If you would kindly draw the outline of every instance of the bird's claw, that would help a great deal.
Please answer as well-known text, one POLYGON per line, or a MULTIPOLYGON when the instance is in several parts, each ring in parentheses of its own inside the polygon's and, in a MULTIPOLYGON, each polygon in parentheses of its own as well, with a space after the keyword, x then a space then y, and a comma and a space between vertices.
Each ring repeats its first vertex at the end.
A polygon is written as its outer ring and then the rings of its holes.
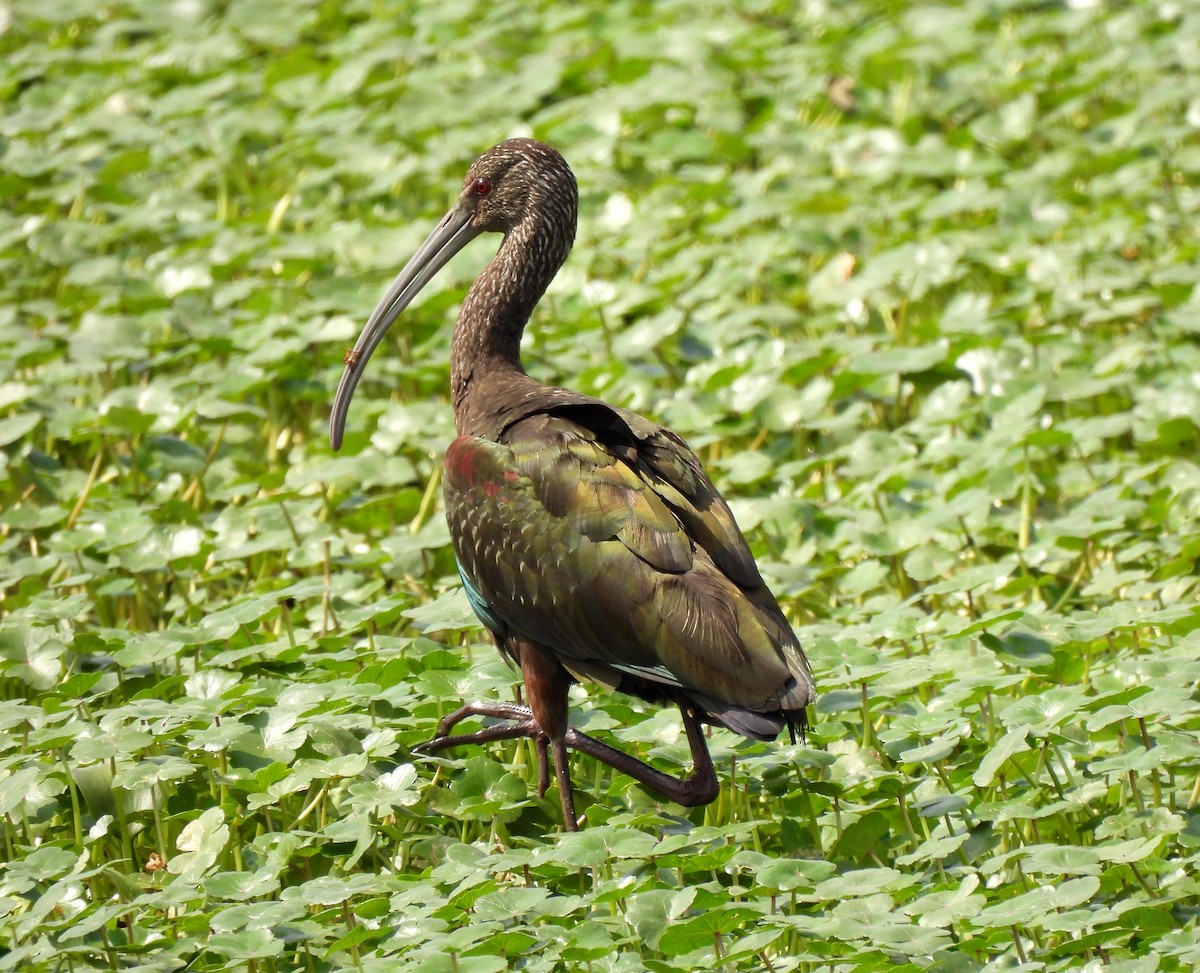
POLYGON ((453 745, 450 741, 450 738, 439 730, 439 733, 432 738, 424 742, 418 744, 412 747, 413 754, 428 755, 436 753, 453 745))

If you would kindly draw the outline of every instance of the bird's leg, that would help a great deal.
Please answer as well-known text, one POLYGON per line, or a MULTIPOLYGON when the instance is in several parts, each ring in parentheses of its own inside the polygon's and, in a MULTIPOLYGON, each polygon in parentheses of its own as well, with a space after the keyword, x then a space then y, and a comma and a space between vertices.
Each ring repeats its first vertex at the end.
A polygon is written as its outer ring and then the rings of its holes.
MULTIPOLYGON (((437 737, 414 748, 419 752, 432 753, 462 744, 474 744, 521 737, 533 738, 539 757, 539 796, 544 797, 549 781, 547 747, 554 746, 555 766, 561 794, 571 794, 565 754, 565 748, 575 749, 611 766, 684 806, 697 806, 709 803, 718 795, 719 785, 698 719, 686 709, 681 709, 693 761, 693 774, 681 779, 657 770, 634 757, 568 726, 563 737, 563 754, 559 757, 559 749, 537 723, 527 708, 505 703, 477 703, 469 703, 443 720, 437 737), (487 727, 474 733, 447 737, 446 732, 461 719, 476 715, 483 715, 514 720, 508 723, 487 727)), ((573 820, 573 799, 569 815, 566 806, 568 798, 563 800, 565 820, 573 820)))
MULTIPOLYGON (((569 732, 567 692, 572 679, 553 654, 536 643, 524 640, 513 640, 512 652, 520 661, 527 700, 534 719, 542 732, 542 739, 547 740, 553 755, 565 830, 576 831, 578 826, 574 805, 572 784, 570 778, 566 739, 569 732)), ((543 741, 538 751, 542 761, 539 778, 539 792, 543 797, 548 781, 544 760, 546 745, 543 741)))
POLYGON ((549 760, 547 751, 548 741, 544 735, 539 735, 534 741, 537 749, 539 770, 538 791, 539 798, 544 798, 549 786, 549 775, 548 766, 549 760))
POLYGON ((693 772, 689 777, 681 779, 659 771, 645 763, 596 739, 571 728, 566 731, 565 745, 587 754, 611 766, 684 806, 697 806, 711 803, 719 794, 719 784, 699 721, 695 714, 685 706, 680 706, 693 762, 693 772))
POLYGON ((719 794, 719 784, 697 714, 682 704, 680 708, 693 762, 693 774, 682 779, 660 771, 631 755, 570 727, 567 722, 567 690, 571 679, 550 652, 533 643, 523 641, 510 649, 520 660, 529 708, 511 703, 470 702, 442 720, 435 738, 415 748, 420 752, 432 753, 462 744, 474 744, 526 736, 534 741, 539 759, 539 796, 544 796, 549 784, 548 750, 552 751, 566 830, 578 830, 567 753, 568 747, 590 755, 684 806, 697 806, 711 803, 719 794), (510 721, 471 733, 453 736, 446 735, 453 726, 469 716, 489 716, 510 721))
MULTIPOLYGON (((553 751, 556 776, 559 789, 565 831, 578 831, 578 820, 575 810, 573 796, 573 786, 570 778, 567 748, 564 736, 550 739, 550 746, 553 751)), ((541 795, 544 796, 545 786, 541 786, 541 795)))

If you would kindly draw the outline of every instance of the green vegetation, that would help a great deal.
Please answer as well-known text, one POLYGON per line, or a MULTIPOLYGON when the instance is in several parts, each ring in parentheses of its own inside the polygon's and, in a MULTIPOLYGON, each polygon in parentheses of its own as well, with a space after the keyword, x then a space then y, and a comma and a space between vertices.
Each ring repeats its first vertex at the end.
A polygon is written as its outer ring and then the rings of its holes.
MULTIPOLYGON (((1200 962, 1200 530, 1200 274, 1200 7, 1184 2, 740 3, 178 0, 15 0, 0 13, 0 834, 0 970, 615 971, 1192 969, 1200 962), (717 804, 688 812, 582 757, 573 765, 584 831, 560 835, 556 794, 539 800, 531 746, 508 742, 415 761, 409 753, 462 698, 513 695, 514 684, 461 595, 440 510, 439 458, 453 431, 446 391, 450 321, 486 245, 458 258, 375 358, 354 404, 344 451, 331 454, 324 422, 343 353, 388 280, 446 207, 473 155, 510 134, 532 134, 561 148, 582 184, 577 249, 535 316, 526 345, 530 372, 659 417, 691 441, 725 492, 808 651, 822 692, 806 746, 711 735, 725 787, 717 804)), ((578 695, 574 721, 671 770, 687 761, 677 714, 592 690, 578 695)))

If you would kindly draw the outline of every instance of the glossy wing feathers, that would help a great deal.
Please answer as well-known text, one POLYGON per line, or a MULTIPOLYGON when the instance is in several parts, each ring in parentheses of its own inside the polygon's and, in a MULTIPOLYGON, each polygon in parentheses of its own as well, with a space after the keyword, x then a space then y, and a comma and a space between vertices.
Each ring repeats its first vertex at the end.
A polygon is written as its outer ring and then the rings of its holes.
POLYGON ((651 698, 674 697, 679 690, 717 721, 749 736, 773 737, 784 724, 784 711, 800 711, 812 699, 812 685, 799 645, 759 574, 730 511, 681 439, 629 413, 594 410, 535 414, 509 425, 502 444, 464 435, 454 442, 446 457, 445 492, 451 532, 463 574, 492 617, 520 635, 549 647, 578 675, 651 698))
POLYGON ((570 404, 558 405, 553 415, 574 419, 580 429, 587 429, 601 440, 614 458, 620 459, 665 501, 679 518, 691 539, 705 549, 725 574, 741 586, 754 587, 763 583, 750 550, 728 506, 685 441, 673 432, 634 413, 570 393, 563 393, 572 397, 570 404))
POLYGON ((703 470, 694 454, 681 439, 668 430, 660 429, 639 451, 639 458, 654 479, 655 487, 674 508, 696 543, 707 551, 721 570, 736 583, 744 587, 755 587, 763 583, 750 550, 727 505, 703 470))
POLYGON ((602 541, 617 538, 638 557, 662 571, 677 572, 689 570, 692 562, 691 544, 663 499, 639 476, 624 457, 600 444, 586 429, 546 415, 537 415, 521 423, 510 435, 514 467, 528 478, 536 496, 550 516, 565 518, 571 526, 591 540, 602 541))

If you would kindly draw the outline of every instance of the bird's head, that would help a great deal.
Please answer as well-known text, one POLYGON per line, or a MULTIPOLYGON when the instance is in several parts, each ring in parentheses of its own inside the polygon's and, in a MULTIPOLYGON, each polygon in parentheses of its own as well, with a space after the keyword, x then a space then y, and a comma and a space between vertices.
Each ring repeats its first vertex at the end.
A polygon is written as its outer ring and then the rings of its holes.
POLYGON ((518 138, 500 143, 478 157, 469 169, 456 202, 400 272, 371 315, 344 362, 346 366, 334 398, 330 421, 330 440, 334 450, 340 448, 350 400, 369 359, 386 332, 417 294, 457 252, 482 232, 496 232, 523 237, 534 246, 544 265, 558 267, 573 242, 577 210, 576 178, 561 155, 551 147, 532 139, 518 138))
POLYGON ((516 138, 496 145, 474 161, 464 179, 459 205, 472 210, 471 222, 478 232, 510 232, 531 218, 548 217, 552 227, 569 225, 574 231, 577 191, 574 175, 561 155, 551 147, 532 139, 516 138))

